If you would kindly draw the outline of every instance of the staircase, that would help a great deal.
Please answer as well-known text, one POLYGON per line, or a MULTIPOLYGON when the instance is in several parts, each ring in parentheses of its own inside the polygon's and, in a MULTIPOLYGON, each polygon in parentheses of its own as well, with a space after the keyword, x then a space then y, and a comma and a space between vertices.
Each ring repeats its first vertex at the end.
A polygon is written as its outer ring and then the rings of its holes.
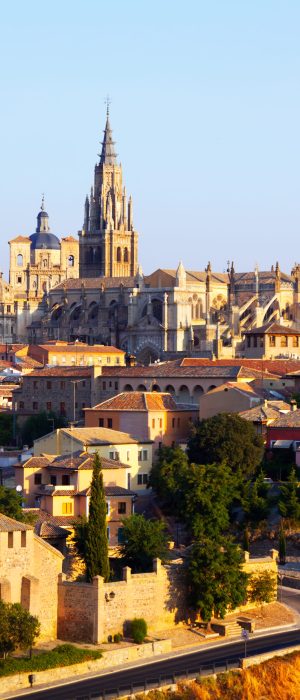
POLYGON ((240 624, 238 623, 236 619, 227 622, 226 621, 212 620, 210 625, 212 630, 217 633, 221 636, 231 637, 236 636, 240 636, 242 628, 240 624))

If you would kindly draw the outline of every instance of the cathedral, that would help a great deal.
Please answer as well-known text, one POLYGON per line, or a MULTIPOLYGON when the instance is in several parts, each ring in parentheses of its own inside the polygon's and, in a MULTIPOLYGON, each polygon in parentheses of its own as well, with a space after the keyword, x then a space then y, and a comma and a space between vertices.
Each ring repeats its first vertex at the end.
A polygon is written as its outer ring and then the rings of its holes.
POLYGON ((37 230, 27 238, 20 236, 10 241, 10 284, 0 280, 0 333, 2 342, 38 342, 50 340, 80 341, 116 345, 144 363, 186 355, 229 357, 242 356, 245 349, 245 336, 254 328, 261 328, 274 321, 284 328, 300 330, 300 266, 295 266, 290 275, 284 273, 277 262, 269 271, 256 270, 245 272, 236 271, 233 263, 228 263, 226 272, 215 272, 209 262, 204 270, 196 271, 186 270, 181 261, 176 269, 159 269, 145 276, 138 260, 138 234, 134 227, 132 197, 127 198, 121 166, 118 162, 108 108, 99 162, 95 166, 91 193, 85 200, 83 226, 76 239, 71 236, 60 239, 51 232, 43 201, 37 220, 37 230))

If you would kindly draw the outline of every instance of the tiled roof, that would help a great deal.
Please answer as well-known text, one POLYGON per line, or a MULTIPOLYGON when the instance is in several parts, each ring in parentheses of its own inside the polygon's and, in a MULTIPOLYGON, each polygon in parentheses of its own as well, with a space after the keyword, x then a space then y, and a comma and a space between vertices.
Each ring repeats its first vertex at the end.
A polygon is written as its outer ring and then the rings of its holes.
POLYGON ((300 331, 296 329, 290 327, 284 326, 278 323, 272 321, 260 327, 252 328, 251 330, 245 331, 245 335, 256 334, 262 334, 283 335, 296 335, 296 336, 300 335, 300 331))
POLYGON ((58 526, 66 527, 72 525, 78 518, 74 516, 53 516, 46 511, 42 509, 28 509, 27 508, 28 512, 32 512, 38 515, 37 522, 36 520, 35 529, 40 522, 44 522, 51 523, 58 526))
POLYGON ((124 355, 125 351, 118 348, 114 346, 96 345, 91 346, 84 343, 68 343, 64 344, 60 343, 58 345, 54 344, 39 344, 37 347, 52 353, 75 353, 79 354, 84 351, 90 354, 120 354, 124 355))
POLYGON ((15 467, 24 468, 42 468, 47 466, 51 463, 51 459, 41 456, 32 456, 27 460, 23 463, 19 462, 15 464, 15 467))
POLYGON ((79 289, 83 286, 88 289, 99 289, 103 286, 105 288, 114 288, 119 289, 121 285, 125 287, 131 288, 135 287, 135 277, 99 277, 97 278, 71 278, 60 283, 55 287, 55 290, 64 289, 79 289))
MULTIPOLYGON (((74 471, 81 470, 92 470, 93 466, 94 456, 87 453, 76 452, 73 456, 68 455, 56 456, 46 465, 50 469, 69 469, 74 471)), ((115 460, 104 457, 100 457, 102 469, 117 469, 124 468, 128 469, 128 464, 123 463, 118 460, 115 460)))
POLYGON ((238 366, 211 366, 187 367, 167 362, 155 365, 151 365, 146 367, 103 367, 102 372, 102 378, 116 376, 125 378, 136 377, 145 378, 150 377, 156 379, 162 377, 166 378, 171 377, 180 377, 227 378, 237 378, 242 370, 242 376, 253 377, 252 371, 242 368, 242 360, 238 366))
POLYGON ((47 377, 92 377, 92 368, 88 367, 83 367, 73 366, 69 367, 65 366, 55 366, 53 367, 47 367, 40 369, 34 370, 23 378, 32 377, 38 378, 47 377))
POLYGON ((123 392, 95 406, 94 409, 107 410, 150 411, 175 411, 179 409, 173 397, 168 393, 134 391, 132 392, 123 392))
POLYGON ((31 242, 29 237, 25 237, 20 235, 15 238, 10 240, 9 243, 14 242, 31 242))
POLYGON ((272 424, 271 428, 300 428, 300 409, 296 410, 293 410, 286 414, 284 414, 280 417, 272 424))
POLYGON ((130 434, 127 433, 106 428, 94 428, 84 427, 82 428, 62 428, 61 431, 86 445, 94 445, 92 446, 101 445, 128 444, 138 444, 139 441, 132 438, 130 434))
POLYGON ((272 420, 272 421, 276 420, 281 416, 280 411, 290 411, 290 405, 285 402, 281 401, 271 401, 266 404, 268 405, 261 404, 251 409, 239 412, 239 415, 246 420, 254 422, 257 421, 264 420, 268 421, 272 420))
POLYGON ((65 237, 64 237, 60 240, 65 241, 72 242, 76 241, 76 243, 78 239, 77 239, 74 237, 70 235, 65 237))
POLYGON ((212 389, 206 394, 207 396, 212 394, 221 393, 228 390, 235 390, 241 393, 250 394, 255 398, 256 394, 251 385, 245 382, 227 382, 212 389))
POLYGON ((32 526, 25 524, 27 523, 20 522, 5 515, 1 513, 0 514, 0 531, 5 532, 22 531, 33 530, 32 526))
POLYGON ((39 536, 46 539, 59 538, 65 539, 68 535, 68 530, 65 529, 59 526, 54 523, 45 521, 39 521, 35 525, 35 533, 39 536))
POLYGON ((286 367, 288 367, 300 369, 300 360, 288 360, 284 359, 274 360, 267 360, 247 358, 225 359, 212 360, 205 358, 199 358, 195 357, 191 358, 188 357, 181 360, 181 366, 191 367, 210 366, 235 366, 240 365, 251 370, 257 370, 261 377, 270 378, 270 374, 282 376, 286 371, 286 367))
MULTIPOLYGON (((133 497, 137 494, 134 492, 119 486, 104 486, 104 490, 106 498, 107 497, 116 497, 120 496, 125 497, 133 497)), ((90 487, 89 487, 76 494, 79 495, 89 496, 91 491, 90 487)))

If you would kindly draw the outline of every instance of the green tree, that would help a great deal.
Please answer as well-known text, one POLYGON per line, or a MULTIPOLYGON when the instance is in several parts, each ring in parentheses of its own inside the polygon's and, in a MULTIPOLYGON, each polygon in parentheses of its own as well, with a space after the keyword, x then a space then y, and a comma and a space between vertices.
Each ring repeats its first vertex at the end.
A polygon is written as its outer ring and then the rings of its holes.
POLYGON ((0 446, 11 446, 13 437, 13 415, 10 413, 0 413, 0 446))
POLYGON ((31 657, 31 651, 36 639, 40 632, 40 624, 37 617, 33 616, 18 603, 10 604, 0 601, 0 651, 6 659, 7 654, 18 648, 25 650, 29 649, 31 657))
POLYGON ((243 478, 250 478, 255 472, 262 459, 264 446, 261 436, 257 435, 251 422, 244 420, 237 414, 227 414, 223 413, 201 421, 192 428, 191 436, 188 442, 188 456, 191 462, 199 464, 209 464, 226 462, 234 473, 243 478))
POLYGON ((276 585, 276 581, 273 575, 270 572, 266 571, 258 575, 255 575, 250 578, 250 585, 248 593, 249 600, 254 603, 258 603, 262 605, 265 603, 269 603, 273 601, 275 597, 276 585))
POLYGON ((243 534, 243 547, 244 551, 249 552, 250 552, 249 532, 248 528, 245 528, 243 534))
POLYGON ((152 563, 154 558, 165 559, 167 554, 167 537, 164 522, 157 520, 146 520, 143 515, 135 514, 123 520, 123 542, 119 549, 125 565, 129 566, 134 572, 142 572, 152 570, 152 563))
POLYGON ((268 516, 270 508, 269 506, 268 497, 269 485, 264 480, 264 474, 261 470, 254 482, 248 482, 245 489, 246 493, 242 501, 245 518, 246 521, 251 523, 254 525, 266 519, 268 516))
POLYGON ((85 560, 86 548, 87 535, 88 529, 88 519, 84 516, 80 516, 74 524, 74 542, 78 555, 81 559, 85 560))
POLYGON ((26 420, 21 430, 21 433, 23 444, 28 444, 30 447, 36 439, 43 436, 52 431, 52 429, 66 427, 67 423, 65 416, 56 415, 53 411, 48 413, 44 411, 37 414, 38 415, 31 416, 26 420))
POLYGON ((103 478, 100 459, 97 452, 94 457, 90 497, 85 554, 84 556, 86 567, 87 580, 91 582, 94 576, 99 575, 103 577, 105 581, 109 581, 109 567, 108 550, 107 527, 106 519, 107 511, 106 501, 103 483, 103 478))
POLYGON ((191 464, 186 479, 184 496, 185 500, 184 518, 195 538, 200 539, 203 537, 213 539, 226 531, 229 526, 229 508, 235 492, 235 482, 230 469, 225 463, 221 464, 215 464, 199 465, 191 464))
POLYGON ((188 566, 188 576, 192 605, 200 614, 202 619, 207 622, 211 619, 212 615, 223 618, 227 612, 234 609, 245 601, 247 596, 247 587, 248 577, 246 573, 242 571, 241 560, 241 552, 238 546, 228 537, 217 540, 204 540, 195 542, 192 548, 188 566))
POLYGON ((173 513, 179 516, 185 515, 185 495, 187 479, 190 470, 188 458, 180 447, 172 448, 163 446, 159 451, 157 459, 153 465, 150 473, 149 484, 153 489, 167 508, 173 513))
POLYGON ((12 488, 0 486, 0 512, 7 516, 15 519, 23 522, 22 497, 16 490, 12 488))
POLYGON ((281 565, 284 565, 286 562, 286 539, 284 530, 281 523, 279 534, 279 560, 281 565))
POLYGON ((279 509, 280 513, 283 517, 292 519, 297 521, 300 520, 300 506, 299 497, 300 491, 298 485, 298 481, 295 469, 293 468, 285 484, 281 486, 281 492, 279 500, 279 509))

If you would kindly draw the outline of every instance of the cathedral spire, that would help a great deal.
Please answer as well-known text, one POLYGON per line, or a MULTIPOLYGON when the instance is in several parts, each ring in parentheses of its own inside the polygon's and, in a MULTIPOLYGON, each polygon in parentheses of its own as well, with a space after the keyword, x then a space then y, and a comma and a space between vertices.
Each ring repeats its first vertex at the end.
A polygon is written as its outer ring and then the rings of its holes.
POLYGON ((109 117, 109 102, 107 99, 107 115, 106 122, 102 144, 102 149, 100 157, 100 164, 116 165, 116 159, 117 155, 114 148, 115 144, 113 140, 109 117))

